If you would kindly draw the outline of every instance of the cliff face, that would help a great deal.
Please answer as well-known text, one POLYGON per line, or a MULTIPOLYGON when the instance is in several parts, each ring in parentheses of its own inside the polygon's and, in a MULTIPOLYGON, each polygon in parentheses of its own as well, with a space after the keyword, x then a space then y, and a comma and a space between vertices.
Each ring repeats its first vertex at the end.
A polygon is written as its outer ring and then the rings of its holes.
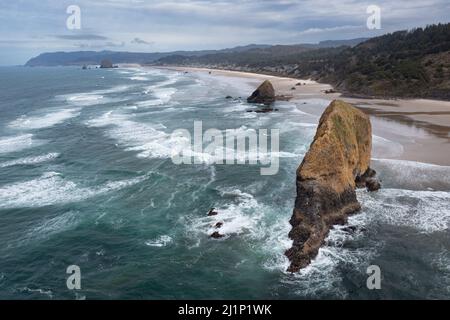
POLYGON ((375 172, 369 168, 370 163, 372 142, 372 132, 369 117, 349 104, 335 99, 327 108, 321 117, 315 137, 306 156, 297 171, 297 194, 294 211, 290 221, 292 229, 288 236, 293 240, 293 247, 285 252, 291 262, 289 271, 294 272, 308 265, 317 253, 333 224, 346 224, 348 215, 360 210, 360 205, 357 200, 355 190, 357 181, 359 187, 373 185, 375 172))

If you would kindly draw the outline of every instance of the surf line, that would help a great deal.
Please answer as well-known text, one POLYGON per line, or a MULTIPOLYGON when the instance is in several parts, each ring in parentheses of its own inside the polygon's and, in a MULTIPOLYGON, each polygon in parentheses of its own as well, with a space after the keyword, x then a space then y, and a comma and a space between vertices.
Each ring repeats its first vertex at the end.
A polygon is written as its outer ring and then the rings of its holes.
POLYGON ((171 135, 171 141, 178 141, 171 151, 172 162, 177 165, 186 164, 202 164, 206 163, 215 164, 225 164, 229 165, 240 164, 246 164, 253 165, 260 164, 269 166, 260 168, 261 175, 274 175, 278 173, 279 167, 279 129, 270 129, 270 136, 268 129, 231 129, 221 130, 213 128, 207 130, 203 133, 203 126, 202 121, 194 121, 194 125, 193 144, 191 133, 186 129, 177 129, 171 135), (268 141, 270 137, 270 151, 268 148, 268 141))

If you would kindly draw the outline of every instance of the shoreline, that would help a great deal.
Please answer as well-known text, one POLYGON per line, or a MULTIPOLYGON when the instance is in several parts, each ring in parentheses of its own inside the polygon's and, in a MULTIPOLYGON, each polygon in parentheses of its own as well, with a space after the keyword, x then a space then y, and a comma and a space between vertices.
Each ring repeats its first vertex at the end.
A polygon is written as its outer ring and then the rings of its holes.
POLYGON ((333 89, 332 85, 319 83, 308 79, 299 79, 245 72, 204 68, 167 66, 148 66, 152 68, 184 72, 202 73, 213 77, 218 76, 233 77, 243 79, 250 85, 255 88, 266 79, 271 81, 278 95, 291 96, 290 101, 294 103, 309 99, 319 99, 330 100, 339 99, 351 103, 370 116, 373 123, 373 133, 385 139, 400 143, 403 149, 400 155, 389 158, 393 159, 414 161, 446 166, 450 166, 450 154, 445 150, 450 150, 450 101, 446 101, 423 99, 387 99, 347 97, 338 92, 328 94, 323 91, 333 89))

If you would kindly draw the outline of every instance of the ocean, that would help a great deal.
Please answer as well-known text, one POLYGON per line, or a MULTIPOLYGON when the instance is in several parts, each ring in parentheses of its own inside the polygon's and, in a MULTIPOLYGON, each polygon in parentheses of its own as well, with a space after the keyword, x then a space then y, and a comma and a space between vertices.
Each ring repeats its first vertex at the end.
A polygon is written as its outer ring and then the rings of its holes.
POLYGON ((319 116, 330 101, 315 99, 276 103, 277 112, 265 113, 245 112, 254 108, 238 97, 247 97, 255 88, 244 79, 191 72, 187 73, 158 69, 130 68, 82 70, 74 67, 35 68, 1 67, 0 76, 0 299, 363 299, 450 298, 450 167, 400 160, 402 144, 381 134, 379 128, 396 125, 374 118, 374 145, 372 165, 383 182, 383 188, 374 194, 358 189, 357 194, 362 206, 360 213, 349 218, 349 226, 335 226, 313 263, 298 274, 286 273, 289 262, 283 253, 291 244, 288 235, 295 196, 295 173, 314 136, 319 116), (170 133, 181 128, 193 132, 194 121, 202 121, 203 129, 235 129, 242 131, 278 128, 280 132, 279 171, 274 175, 260 175, 260 164, 222 165, 206 161, 196 164, 173 164, 171 153, 181 142, 170 133), (70 290, 67 286, 67 268, 72 265, 80 266, 81 290, 70 290), (377 265, 381 272, 381 289, 369 290, 367 267, 377 265), (221 239, 210 238, 217 222, 223 222, 221 239), (210 208, 217 208, 218 216, 206 216, 210 208))

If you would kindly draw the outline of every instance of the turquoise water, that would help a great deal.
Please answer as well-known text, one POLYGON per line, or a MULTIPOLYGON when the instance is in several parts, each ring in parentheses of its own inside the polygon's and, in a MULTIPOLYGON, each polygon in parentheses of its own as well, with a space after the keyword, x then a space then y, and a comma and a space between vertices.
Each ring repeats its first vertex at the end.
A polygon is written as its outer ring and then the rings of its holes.
POLYGON ((450 298, 450 233, 450 168, 398 160, 386 160, 401 148, 398 143, 379 136, 374 137, 374 165, 383 181, 383 190, 373 194, 357 191, 364 210, 349 220, 356 232, 336 226, 313 264, 297 275, 285 273, 288 263, 282 252, 291 246, 287 236, 295 195, 295 171, 314 136, 318 117, 329 101, 314 99, 277 103, 278 113, 263 114, 246 112, 251 106, 238 99, 225 99, 226 95, 246 97, 255 86, 241 79, 197 73, 131 68, 109 70, 68 68, 0 68, 0 252, 0 299, 222 299, 227 298, 260 299, 347 298, 450 298), (203 129, 280 129, 280 171, 274 176, 261 176, 259 165, 217 165, 206 162, 198 165, 175 165, 170 158, 172 150, 181 142, 170 135, 176 129, 193 130, 194 121, 203 121, 203 129), (382 273, 382 289, 371 291, 366 288, 367 266, 380 265, 382 273), (77 264, 81 270, 81 290, 71 291, 66 286, 66 267, 77 264), (209 237, 217 222, 225 222, 221 230, 225 237, 216 241, 209 237), (206 215, 211 206, 217 208, 219 215, 212 217, 206 215))

